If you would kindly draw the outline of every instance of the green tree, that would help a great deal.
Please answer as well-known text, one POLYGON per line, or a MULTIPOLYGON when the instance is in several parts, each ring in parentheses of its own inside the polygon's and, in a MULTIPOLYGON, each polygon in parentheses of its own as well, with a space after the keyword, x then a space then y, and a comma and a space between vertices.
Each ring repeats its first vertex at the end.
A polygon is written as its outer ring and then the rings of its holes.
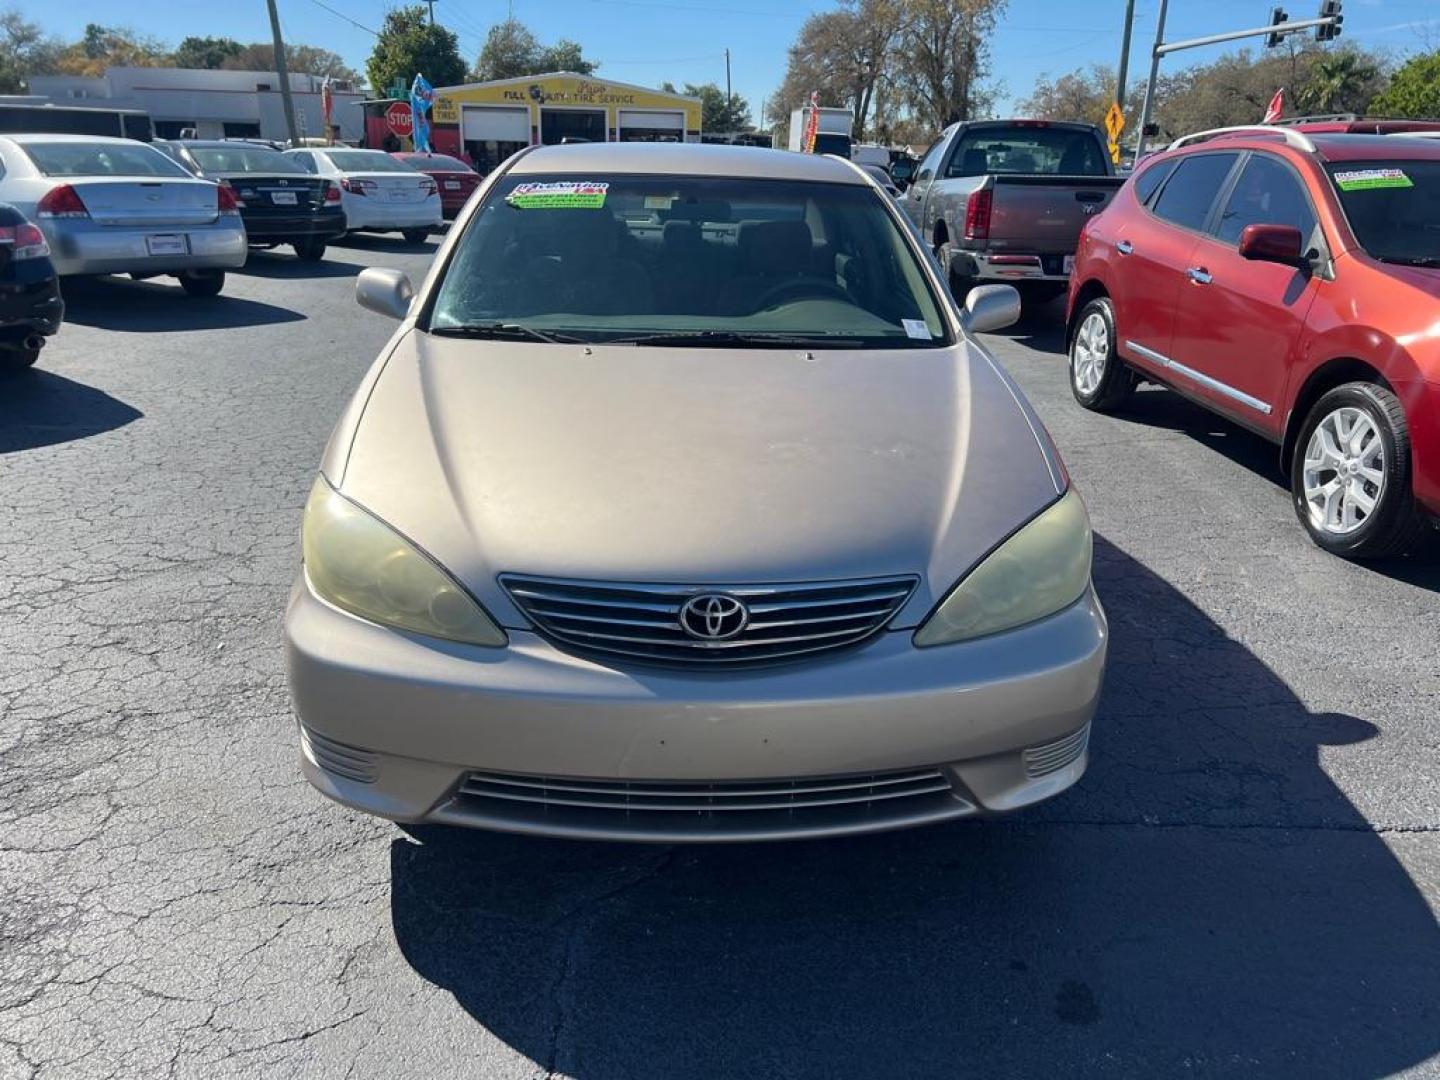
POLYGON ((55 69, 58 74, 93 77, 103 75, 106 69, 113 66, 155 67, 168 65, 171 61, 170 53, 165 44, 153 38, 139 35, 127 28, 90 23, 86 27, 80 40, 60 50, 56 58, 55 69))
MULTIPOLYGON (((302 73, 353 81, 358 79, 358 73, 348 66, 340 55, 326 49, 309 45, 291 43, 286 48, 287 69, 293 73, 302 73)), ((275 71, 274 45, 267 43, 254 43, 242 47, 239 53, 226 59, 221 66, 226 70, 275 71)))
POLYGON ((542 45, 531 30, 518 20, 508 19, 492 26, 470 77, 475 81, 485 82, 565 71, 588 76, 598 69, 599 64, 584 57, 581 45, 569 39, 561 39, 549 46, 542 45))
POLYGON ((439 25, 430 25, 426 8, 422 3, 390 10, 386 15, 374 49, 367 65, 367 74, 374 93, 383 93, 392 83, 399 82, 408 87, 418 72, 434 86, 455 85, 465 80, 465 64, 460 54, 456 34, 439 25))
MULTIPOLYGON (((702 106, 702 129, 707 132, 733 132, 747 130, 752 127, 752 123, 749 104, 742 96, 732 94, 728 102, 724 90, 713 82, 698 85, 686 83, 679 93, 700 99, 702 106)), ((665 88, 675 93, 673 85, 666 83, 665 88)))
POLYGON ((1019 109, 1025 116, 1038 119, 1080 121, 1101 125, 1115 97, 1116 75, 1112 67, 1097 64, 1086 70, 1078 70, 1051 80, 1048 75, 1042 75, 1030 96, 1019 103, 1019 109))
POLYGON ((181 68, 218 69, 228 60, 240 55, 245 49, 240 42, 230 38, 202 37, 190 36, 183 39, 175 51, 172 58, 174 65, 181 68))
POLYGON ((24 20, 17 11, 9 10, 0 14, 0 93, 14 94, 24 92, 26 79, 33 75, 53 73, 62 46, 55 39, 46 37, 38 25, 24 20))
POLYGON ((1310 66, 1303 84, 1297 91, 1300 105, 1308 111, 1317 113, 1364 112, 1375 95, 1377 80, 1380 74, 1379 66, 1361 53, 1352 49, 1337 51, 1317 58, 1310 66))
POLYGON ((1371 110, 1379 115, 1406 118, 1424 118, 1440 116, 1440 50, 1412 58, 1395 71, 1387 88, 1369 103, 1371 110))

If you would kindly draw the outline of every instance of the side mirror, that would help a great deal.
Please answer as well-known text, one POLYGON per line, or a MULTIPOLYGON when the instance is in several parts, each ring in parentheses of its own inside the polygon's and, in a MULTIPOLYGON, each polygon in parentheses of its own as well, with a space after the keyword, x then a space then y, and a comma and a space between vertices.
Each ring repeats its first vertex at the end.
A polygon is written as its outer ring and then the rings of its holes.
POLYGON ((1299 229, 1289 226, 1266 224, 1253 224, 1245 227, 1240 236, 1238 251, 1241 257, 1249 260, 1274 262, 1297 267, 1304 262, 1303 238, 1299 229))
POLYGON ((396 319, 403 319, 407 317, 414 295, 414 289, 407 275, 399 270, 384 268, 366 268, 356 278, 355 295, 359 305, 371 311, 396 319))
POLYGON ((1021 298, 1015 287, 1008 285, 988 285, 973 288, 966 298, 962 320, 963 324, 968 331, 974 333, 992 332, 1012 325, 1019 320, 1021 312, 1021 298))

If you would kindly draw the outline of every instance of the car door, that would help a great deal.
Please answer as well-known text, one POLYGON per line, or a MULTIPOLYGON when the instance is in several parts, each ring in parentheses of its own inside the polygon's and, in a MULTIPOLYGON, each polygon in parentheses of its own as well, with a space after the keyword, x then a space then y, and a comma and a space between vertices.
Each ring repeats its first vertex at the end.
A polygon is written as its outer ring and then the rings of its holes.
POLYGON ((1119 300, 1113 298, 1119 352, 1142 367, 1161 372, 1169 367, 1176 304, 1186 284, 1193 252, 1210 217, 1216 199, 1240 157, 1238 152, 1193 153, 1178 160, 1147 209, 1131 217, 1115 238, 1119 300))
POLYGON ((1312 266, 1297 267, 1241 258, 1237 249, 1244 227, 1254 224, 1286 225, 1299 229, 1314 267, 1327 264, 1325 237, 1300 173, 1277 155, 1256 151, 1247 155, 1207 233, 1191 254, 1188 285, 1180 292, 1170 356, 1175 367, 1206 399, 1244 423, 1275 435, 1284 421, 1278 403, 1320 279, 1312 266))
POLYGON ((925 212, 925 199, 936 178, 940 160, 948 140, 948 135, 944 134, 926 151, 917 168, 915 177, 905 194, 902 204, 907 214, 929 243, 934 238, 926 231, 925 212))

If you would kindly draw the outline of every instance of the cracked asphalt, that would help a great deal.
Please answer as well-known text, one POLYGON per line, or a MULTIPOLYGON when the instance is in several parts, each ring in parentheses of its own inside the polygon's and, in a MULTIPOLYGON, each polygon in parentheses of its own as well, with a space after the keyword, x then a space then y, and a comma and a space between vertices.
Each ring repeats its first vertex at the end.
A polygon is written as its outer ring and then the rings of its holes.
POLYGON ((707 849, 587 845, 389 825, 328 804, 300 779, 279 644, 279 618, 298 559, 299 512, 333 419, 391 327, 352 304, 352 275, 367 264, 423 271, 429 253, 378 238, 336 248, 319 268, 262 255, 214 301, 189 300, 169 285, 113 281, 66 287, 70 319, 32 377, 0 384, 0 1077, 223 1076, 491 1077, 1320 1076, 1440 1075, 1440 670, 1440 556, 1358 567, 1324 556, 1301 535, 1265 444, 1159 390, 1145 390, 1125 417, 1086 415, 1067 395, 1055 308, 990 341, 1041 410, 1090 506, 1097 531, 1096 581, 1113 623, 1112 657, 1088 775, 1073 793, 1019 817, 844 841, 707 849))

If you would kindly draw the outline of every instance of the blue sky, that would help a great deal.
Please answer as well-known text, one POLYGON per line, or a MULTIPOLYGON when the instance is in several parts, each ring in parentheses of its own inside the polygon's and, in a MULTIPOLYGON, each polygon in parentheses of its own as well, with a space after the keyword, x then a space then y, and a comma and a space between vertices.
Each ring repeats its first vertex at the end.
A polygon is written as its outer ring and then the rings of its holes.
MULTIPOLYGON (((756 109, 783 77, 787 48, 808 14, 835 6, 816 0, 436 0, 436 18, 458 33, 467 58, 478 52, 488 26, 512 12, 546 41, 565 35, 581 42, 587 54, 601 59, 603 77, 644 85, 725 80, 724 48, 731 49, 733 86, 756 109)), ((1114 63, 1118 57, 1125 0, 1013 0, 992 44, 993 69, 1006 88, 1005 101, 1023 98, 1041 73, 1057 74, 1094 62, 1114 63)), ((22 0, 16 5, 26 17, 65 37, 77 37, 87 22, 120 23, 173 42, 186 35, 223 35, 245 40, 269 40, 265 0, 171 0, 151 5, 117 4, 115 0, 22 0)), ((374 38, 363 27, 378 28, 390 0, 278 0, 287 38, 331 48, 361 70, 374 38)), ((1391 51, 1398 56, 1440 46, 1440 3, 1435 0, 1346 0, 1344 39, 1391 51)), ((1171 0, 1167 39, 1187 38, 1267 23, 1273 0, 1171 0)), ((1144 79, 1159 0, 1137 0, 1131 69, 1133 83, 1144 79)), ((1163 62, 1170 69, 1220 54, 1222 47, 1177 54, 1163 62)), ((1293 19, 1312 17, 1319 0, 1281 0, 1293 19)))

